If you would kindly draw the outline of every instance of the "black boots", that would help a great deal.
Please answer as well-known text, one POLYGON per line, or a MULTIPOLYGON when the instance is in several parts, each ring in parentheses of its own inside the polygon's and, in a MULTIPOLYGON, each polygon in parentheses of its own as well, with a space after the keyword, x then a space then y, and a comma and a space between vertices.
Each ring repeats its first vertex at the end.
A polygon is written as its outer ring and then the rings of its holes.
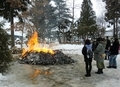
POLYGON ((91 75, 89 70, 88 70, 85 75, 86 77, 90 77, 91 75))
POLYGON ((98 71, 94 73, 99 74, 103 74, 103 69, 98 68, 98 71))
POLYGON ((85 74, 86 77, 90 77, 92 75, 90 74, 85 74))
POLYGON ((88 77, 92 76, 91 75, 91 72, 92 66, 88 67, 86 67, 86 72, 85 76, 88 77))
POLYGON ((107 66, 107 68, 112 68, 112 66, 107 66))
POLYGON ((109 66, 106 68, 112 68, 117 69, 117 67, 115 66, 109 66))

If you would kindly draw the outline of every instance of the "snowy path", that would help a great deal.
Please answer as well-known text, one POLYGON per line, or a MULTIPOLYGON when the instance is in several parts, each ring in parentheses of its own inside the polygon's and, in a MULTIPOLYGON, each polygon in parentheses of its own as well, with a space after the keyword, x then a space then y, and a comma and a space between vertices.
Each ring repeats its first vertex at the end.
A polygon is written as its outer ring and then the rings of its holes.
MULTIPOLYGON (((4 76, 3 77, 0 73, 0 87, 119 87, 120 85, 120 55, 118 55, 117 60, 118 64, 118 68, 116 69, 109 69, 105 68, 104 70, 104 74, 100 75, 95 74, 95 73, 97 69, 94 60, 93 63, 92 76, 90 77, 84 77, 85 72, 84 65, 83 57, 79 55, 72 55, 74 54, 70 55, 71 57, 77 61, 75 64, 66 65, 48 66, 37 66, 33 65, 19 64, 18 62, 14 62, 10 69, 9 73, 4 76), (49 68, 53 74, 51 75, 47 75, 41 74, 43 75, 38 75, 38 76, 34 82, 30 77, 31 73, 36 69, 39 69, 44 70, 45 68, 49 68)), ((105 66, 109 65, 108 64, 108 60, 105 60, 105 66)))

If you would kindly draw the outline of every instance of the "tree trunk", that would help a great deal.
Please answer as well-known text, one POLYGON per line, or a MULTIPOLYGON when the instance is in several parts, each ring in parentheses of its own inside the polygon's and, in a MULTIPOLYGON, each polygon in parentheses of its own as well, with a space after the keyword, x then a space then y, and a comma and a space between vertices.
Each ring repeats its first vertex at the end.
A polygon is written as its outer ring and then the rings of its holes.
POLYGON ((11 8, 10 9, 10 14, 11 26, 11 48, 15 46, 14 39, 14 24, 13 11, 15 9, 11 8))

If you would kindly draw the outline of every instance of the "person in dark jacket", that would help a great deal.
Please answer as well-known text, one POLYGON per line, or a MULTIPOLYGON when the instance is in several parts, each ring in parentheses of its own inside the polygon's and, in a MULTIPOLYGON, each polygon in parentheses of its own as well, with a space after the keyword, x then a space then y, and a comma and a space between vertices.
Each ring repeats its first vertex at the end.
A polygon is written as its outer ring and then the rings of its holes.
POLYGON ((93 41, 92 46, 92 48, 93 52, 94 52, 98 45, 101 39, 101 37, 99 37, 95 40, 97 41, 93 41))
POLYGON ((94 51, 96 47, 96 42, 97 44, 96 38, 94 41, 93 39, 92 46, 92 51, 94 51))
POLYGON ((116 60, 117 56, 119 53, 119 43, 118 38, 115 38, 113 43, 111 47, 110 48, 110 52, 109 65, 107 68, 117 68, 117 64, 116 60))
POLYGON ((109 61, 109 56, 110 52, 111 42, 108 37, 107 35, 106 39, 106 43, 105 54, 106 54, 105 59, 106 61, 108 59, 109 61))
POLYGON ((85 64, 86 72, 85 76, 88 77, 92 76, 91 75, 92 63, 92 57, 91 59, 88 55, 87 57, 87 51, 90 50, 92 51, 92 45, 89 39, 86 39, 84 46, 82 49, 82 53, 84 57, 85 64))

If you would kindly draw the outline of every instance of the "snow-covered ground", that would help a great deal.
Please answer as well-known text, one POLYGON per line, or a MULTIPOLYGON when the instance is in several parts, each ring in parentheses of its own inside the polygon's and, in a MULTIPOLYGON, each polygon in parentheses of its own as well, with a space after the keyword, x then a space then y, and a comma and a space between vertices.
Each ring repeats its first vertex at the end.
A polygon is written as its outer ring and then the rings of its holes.
MULTIPOLYGON (((94 81, 94 87, 120 87, 120 53, 117 57, 118 68, 116 69, 111 69, 105 68, 104 70, 104 74, 100 75, 96 75, 92 73, 92 76, 90 77, 84 77, 87 78, 86 81, 87 84, 87 81, 92 80, 90 81, 94 81)), ((20 87, 25 86, 23 87, 28 87, 28 85, 27 85, 23 84, 25 85, 19 83, 19 81, 17 81, 16 76, 20 76, 20 73, 23 73, 21 70, 15 72, 19 72, 16 74, 15 75, 14 72, 16 71, 9 73, 4 75, 0 74, 0 87, 20 87), (12 74, 10 73, 12 73, 14 74, 12 74)), ((66 45, 62 44, 61 45, 53 46, 52 49, 59 49, 61 50, 66 54, 81 55, 81 50, 83 46, 84 45, 78 45, 64 44, 66 45)), ((93 72, 95 72, 97 70, 94 64, 92 71, 93 72)), ((108 60, 105 60, 105 66, 108 66, 108 60)), ((37 86, 33 85, 29 85, 29 87, 39 87, 37 86)), ((85 87, 87 86, 83 86, 79 85, 81 86, 74 86, 77 87, 85 87)), ((27 79, 23 79, 22 83, 23 82, 27 81, 25 80, 27 79)), ((19 64, 18 65, 16 64, 17 65, 12 68, 16 68, 19 64)), ((27 68, 28 71, 30 67, 26 66, 27 68)), ((20 79, 26 76, 23 74, 23 77, 19 78, 20 79)), ((41 87, 45 87, 43 86, 38 86, 41 87)), ((26 83, 28 82, 28 84, 29 84, 28 80, 26 83)), ((30 72, 25 71, 28 73, 30 72)), ((94 59, 93 62, 95 62, 94 59)), ((67 87, 69 86, 64 86, 67 87)), ((21 64, 20 66, 22 66, 21 64)), ((21 69, 23 68, 19 68, 21 69)), ((60 85, 59 87, 61 87, 60 85)))

